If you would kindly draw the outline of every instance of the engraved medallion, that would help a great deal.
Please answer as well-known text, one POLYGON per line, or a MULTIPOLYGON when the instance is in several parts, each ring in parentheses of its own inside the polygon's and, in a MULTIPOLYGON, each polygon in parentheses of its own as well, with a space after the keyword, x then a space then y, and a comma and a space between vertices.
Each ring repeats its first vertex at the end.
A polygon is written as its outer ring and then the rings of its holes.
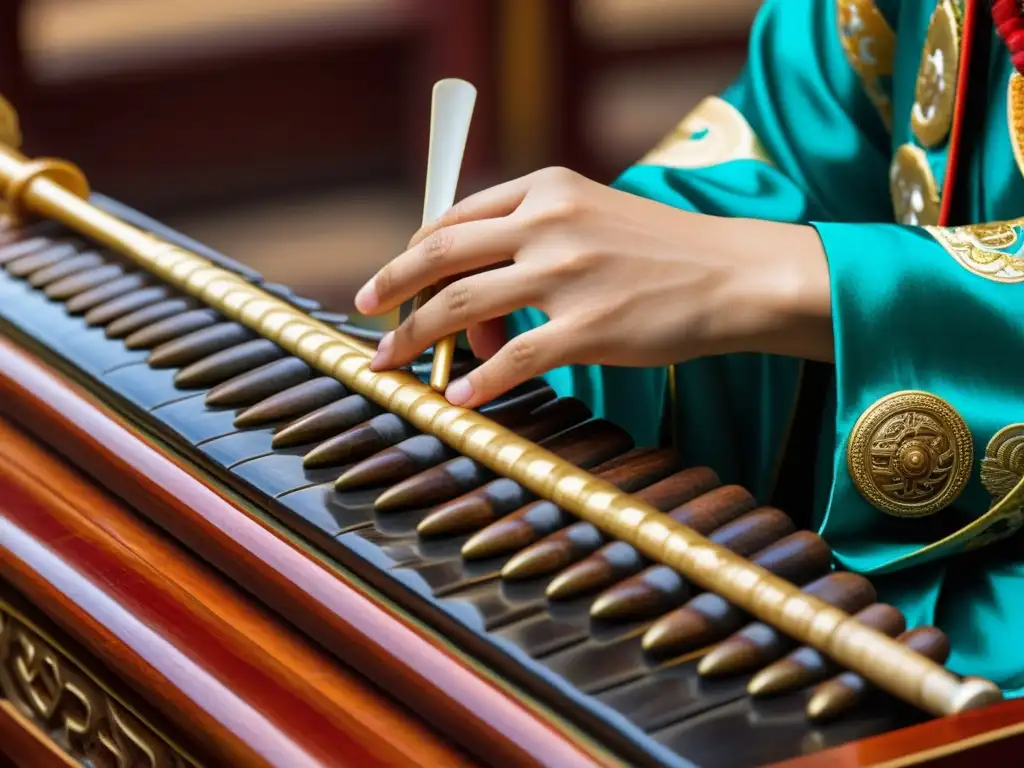
POLYGON ((881 511, 897 517, 914 518, 931 515, 946 507, 958 497, 969 479, 973 456, 973 440, 965 422, 946 401, 930 393, 919 391, 902 391, 883 397, 866 410, 852 429, 847 448, 848 470, 856 487, 864 498, 881 511))
POLYGON ((890 189, 896 222, 912 226, 933 225, 938 223, 940 212, 940 201, 938 187, 924 151, 915 145, 905 144, 897 150, 890 169, 890 189))
MULTIPOLYGON (((989 442, 980 470, 981 481, 986 490, 993 496, 993 509, 1019 485, 1024 477, 1024 424, 1017 423, 1006 427, 998 432, 989 442)), ((966 545, 965 549, 973 550, 1011 537, 1024 527, 1024 505, 1012 504, 1008 508, 993 516, 993 520, 966 545)))
POLYGON ((1007 99, 1007 122, 1010 142, 1015 160, 1020 171, 1024 176, 1024 76, 1018 72, 1014 72, 1009 79, 1007 99))
POLYGON ((933 12, 918 73, 915 94, 915 101, 911 113, 912 128, 919 142, 926 147, 934 147, 946 139, 952 125, 955 103, 960 54, 960 32, 956 9, 950 0, 942 0, 933 12))

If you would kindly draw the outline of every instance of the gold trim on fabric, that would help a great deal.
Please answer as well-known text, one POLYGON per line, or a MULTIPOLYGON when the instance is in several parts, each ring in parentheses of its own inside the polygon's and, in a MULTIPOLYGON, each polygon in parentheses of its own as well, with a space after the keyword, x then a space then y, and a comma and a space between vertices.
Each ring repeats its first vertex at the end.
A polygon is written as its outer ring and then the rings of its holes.
POLYGON ((913 226, 923 226, 934 225, 938 223, 940 212, 940 192, 926 155, 922 149, 912 144, 904 144, 897 151, 893 159, 890 170, 890 190, 894 212, 895 222, 913 226))
POLYGON ((1007 122, 1010 142, 1015 160, 1022 175, 1024 175, 1024 75, 1014 71, 1009 78, 1007 98, 1007 122))
POLYGON ((58 750, 84 765, 150 766, 154 768, 195 768, 198 764, 183 752, 180 747, 131 710, 82 665, 0 596, 0 701, 6 702, 41 731, 58 750))
POLYGON ((922 55, 916 82, 915 101, 911 111, 911 124, 915 136, 921 144, 927 147, 936 147, 946 139, 952 126, 955 107, 961 43, 960 22, 957 10, 949 0, 941 0, 932 14, 922 55))
POLYGON ((890 97, 885 88, 884 78, 892 78, 896 43, 896 34, 872 0, 836 0, 836 9, 839 38, 850 65, 860 78, 864 89, 878 111, 887 129, 892 129, 892 105, 890 97))
POLYGON ((718 97, 708 97, 698 104, 696 108, 679 123, 676 128, 642 159, 639 164, 685 169, 700 168, 723 164, 730 161, 748 159, 772 163, 761 142, 742 114, 732 105, 718 97))
POLYGON ((962 267, 975 274, 993 281, 1003 283, 1024 283, 1024 218, 1001 222, 993 222, 948 228, 930 226, 925 228, 962 267))
POLYGON ((848 440, 847 455, 848 470, 856 488, 864 498, 881 511, 897 517, 914 518, 929 516, 945 508, 959 496, 969 480, 973 462, 973 439, 965 421, 945 400, 926 391, 902 391, 885 396, 866 409, 852 429, 848 440))
POLYGON ((939 664, 860 622, 848 614, 707 538, 640 499, 595 476, 478 413, 453 405, 409 373, 398 371, 374 372, 369 368, 374 349, 190 251, 158 239, 110 215, 40 173, 20 186, 11 183, 24 177, 31 162, 13 150, 0 148, 0 189, 18 192, 17 208, 58 221, 103 246, 111 248, 160 279, 258 333, 322 373, 336 378, 354 393, 360 394, 459 452, 601 529, 607 536, 629 543, 650 560, 667 565, 700 587, 713 592, 800 643, 811 646, 895 696, 938 717, 1002 701, 1002 692, 993 682, 976 678, 961 679, 939 664))

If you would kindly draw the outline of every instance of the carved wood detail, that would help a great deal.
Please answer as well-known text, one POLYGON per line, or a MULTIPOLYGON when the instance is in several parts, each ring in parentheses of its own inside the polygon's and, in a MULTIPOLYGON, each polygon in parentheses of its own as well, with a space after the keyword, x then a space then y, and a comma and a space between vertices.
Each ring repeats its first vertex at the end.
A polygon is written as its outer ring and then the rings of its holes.
POLYGON ((0 700, 7 702, 44 732, 60 750, 83 765, 95 768, 191 768, 199 765, 156 729, 133 712, 80 664, 0 596, 0 700))

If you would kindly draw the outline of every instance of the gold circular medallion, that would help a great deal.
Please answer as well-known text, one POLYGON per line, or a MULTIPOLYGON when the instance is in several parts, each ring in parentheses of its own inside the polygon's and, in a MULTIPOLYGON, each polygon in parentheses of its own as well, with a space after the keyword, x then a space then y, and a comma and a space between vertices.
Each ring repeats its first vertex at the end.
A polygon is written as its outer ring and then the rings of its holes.
POLYGON ((938 223, 940 212, 940 200, 938 187, 925 153, 922 149, 912 144, 904 144, 896 152, 890 170, 890 189, 895 219, 899 223, 914 226, 930 226, 938 223))
POLYGON ((969 479, 973 457, 973 440, 965 422, 947 402, 936 396, 922 391, 902 391, 883 397, 866 410, 853 427, 847 446, 848 471, 860 494, 874 506, 887 514, 907 518, 923 517, 936 513, 950 504, 959 496, 969 479))
POLYGON ((956 10, 951 0, 941 0, 932 15, 918 73, 915 94, 915 101, 911 113, 912 128, 919 142, 928 147, 933 147, 945 140, 951 128, 954 114, 960 53, 960 33, 956 10))
POLYGON ((1024 75, 1014 71, 1009 80, 1007 99, 1007 121, 1011 146, 1015 160, 1021 173, 1024 174, 1024 75))
POLYGON ((896 42, 896 35, 873 0, 838 0, 836 9, 840 41, 850 64, 860 77, 866 92, 877 108, 887 128, 891 131, 892 121, 892 101, 882 82, 893 75, 893 64, 896 42))

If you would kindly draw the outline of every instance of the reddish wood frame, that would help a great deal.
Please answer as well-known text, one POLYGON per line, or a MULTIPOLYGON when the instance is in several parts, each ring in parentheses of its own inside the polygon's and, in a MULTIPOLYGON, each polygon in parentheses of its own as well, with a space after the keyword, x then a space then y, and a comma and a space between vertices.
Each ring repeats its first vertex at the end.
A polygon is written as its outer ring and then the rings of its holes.
POLYGON ((200 753, 232 765, 325 765, 464 764, 464 759, 411 716, 276 621, 125 508, 4 420, 0 420, 0 538, 7 553, 0 563, 0 576, 97 655, 105 667, 144 694, 180 732, 197 741, 200 753))
MULTIPOLYGON (((49 444, 58 446, 64 456, 239 583, 383 688, 457 744, 486 761, 521 766, 607 764, 570 741, 543 718, 486 679, 382 603, 356 589, 196 477, 191 471, 159 452, 99 407, 93 399, 0 337, 0 412, 49 444)), ((17 524, 36 540, 46 541, 55 560, 11 566, 20 556, 3 558, 0 575, 40 605, 54 606, 53 619, 98 657, 124 670, 116 654, 108 657, 111 632, 139 659, 148 658, 147 643, 98 624, 85 595, 60 599, 55 585, 47 586, 46 569, 85 546, 77 529, 57 533, 55 518, 37 498, 33 514, 4 509, 7 521, 18 513, 17 524)), ((231 670, 236 661, 214 643, 194 647, 167 622, 161 611, 182 619, 183 606, 167 595, 156 612, 146 596, 126 587, 125 607, 188 648, 188 654, 199 653, 220 678, 247 691, 246 676, 260 670, 231 670)), ((210 720, 211 737, 223 738, 232 749, 249 749, 264 761, 244 764, 296 765, 286 759, 276 760, 270 744, 259 746, 262 733, 216 731, 212 722, 227 716, 215 702, 205 714, 186 702, 168 702, 166 716, 181 718, 190 727, 202 716, 210 720)), ((389 728, 370 722, 360 724, 378 745, 393 738, 389 728)), ((156 683, 142 663, 130 681, 137 690, 148 691, 156 683)), ((83 556, 98 569, 112 556, 96 548, 83 556)), ((124 586, 110 575, 97 577, 104 586, 124 586)), ((348 732, 355 743, 365 738, 354 723, 348 732)), ((310 729, 307 720, 294 720, 296 734, 310 729)), ((188 679, 162 682, 188 691, 188 679)), ((32 480, 33 493, 43 493, 42 483, 32 480)), ((243 656, 252 664, 256 650, 250 648, 243 656)), ((296 693, 290 706, 305 708, 296 693)), ((46 466, 56 474, 59 464, 53 460, 46 466)), ((147 566, 144 558, 135 558, 136 568, 147 566)), ((277 665, 272 654, 263 659, 267 665, 277 665)), ((262 702, 264 695, 252 688, 251 694, 262 702)), ((163 558, 171 563, 183 554, 163 558)), ((141 577, 122 567, 121 573, 141 577)))
MULTIPOLYGON (((154 704, 177 727, 192 734, 203 753, 244 759, 252 765, 287 765, 275 757, 280 733, 323 765, 347 764, 337 753, 341 736, 355 755, 395 765, 428 764, 442 754, 446 765, 465 761, 399 705, 388 700, 141 521, 134 514, 8 424, 0 423, 0 528, 7 553, 0 561, 0 576, 47 609, 50 617, 154 704), (153 634, 207 668, 243 700, 286 726, 273 734, 257 728, 225 728, 231 714, 221 702, 189 700, 187 681, 175 679, 173 665, 158 670, 144 639, 101 619, 100 600, 115 599, 135 619, 142 618, 153 634), (57 583, 55 567, 71 567, 88 579, 88 587, 71 592, 57 583), (331 750, 319 739, 325 727, 332 736, 331 750), (297 681, 293 664, 308 670, 297 681), (275 660, 288 657, 291 672, 275 660)), ((590 753, 371 596, 359 592, 203 482, 187 467, 158 452, 78 388, 0 337, 0 412, 59 449, 66 457, 284 615, 486 764, 605 766, 613 760, 590 753)), ((782 764, 788 767, 936 764, 946 766, 975 764, 979 759, 1007 759, 1024 748, 1024 701, 1016 701, 864 740, 782 764)), ((13 728, 0 709, 0 738, 13 728)), ((38 750, 22 733, 14 741, 38 750)))

